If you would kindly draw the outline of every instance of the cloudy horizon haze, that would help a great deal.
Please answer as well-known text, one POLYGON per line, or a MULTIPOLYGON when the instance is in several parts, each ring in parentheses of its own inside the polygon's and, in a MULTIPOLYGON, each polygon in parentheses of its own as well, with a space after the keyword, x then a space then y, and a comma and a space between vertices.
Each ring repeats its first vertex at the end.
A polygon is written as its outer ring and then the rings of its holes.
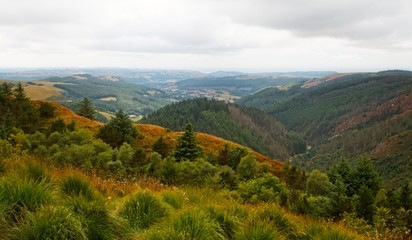
POLYGON ((318 70, 355 71, 369 71, 391 69, 412 70, 412 29, 409 25, 412 21, 412 2, 405 0, 379 1, 365 0, 361 1, 349 0, 344 1, 310 0, 306 1, 292 0, 139 0, 81 0, 53 0, 0 0, 0 68, 19 67, 113 67, 155 69, 185 69, 205 71, 222 70, 269 71, 318 70))

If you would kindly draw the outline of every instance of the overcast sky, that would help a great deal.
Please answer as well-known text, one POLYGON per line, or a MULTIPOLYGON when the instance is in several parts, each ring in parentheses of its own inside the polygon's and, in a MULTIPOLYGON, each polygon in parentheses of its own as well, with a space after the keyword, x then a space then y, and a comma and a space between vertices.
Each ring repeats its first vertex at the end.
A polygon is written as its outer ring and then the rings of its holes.
POLYGON ((408 0, 0 0, 0 68, 5 67, 120 67, 170 69, 277 71, 288 70, 319 70, 362 71, 392 69, 412 69, 412 1, 408 0))

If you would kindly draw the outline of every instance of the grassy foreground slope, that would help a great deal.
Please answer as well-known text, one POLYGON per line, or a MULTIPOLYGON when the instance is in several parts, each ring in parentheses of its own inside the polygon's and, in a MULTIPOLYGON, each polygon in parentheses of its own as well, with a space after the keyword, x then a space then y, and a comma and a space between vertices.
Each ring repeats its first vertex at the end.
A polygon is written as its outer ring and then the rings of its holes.
POLYGON ((273 203, 249 204, 242 204, 226 190, 214 190, 210 188, 165 186, 149 179, 142 179, 133 183, 122 183, 92 175, 86 175, 77 169, 52 167, 43 160, 28 156, 15 156, 1 160, 2 170, 0 174, 0 225, 1 239, 367 239, 354 233, 342 225, 295 215, 273 203))

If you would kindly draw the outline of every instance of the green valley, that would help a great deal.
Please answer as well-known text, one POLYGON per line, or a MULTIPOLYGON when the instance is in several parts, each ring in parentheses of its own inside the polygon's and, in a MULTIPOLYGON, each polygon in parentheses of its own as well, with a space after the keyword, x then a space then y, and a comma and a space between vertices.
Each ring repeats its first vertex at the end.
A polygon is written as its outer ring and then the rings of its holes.
POLYGON ((407 139, 412 126, 411 113, 412 73, 407 71, 384 71, 386 72, 370 73, 345 74, 331 78, 317 79, 308 82, 304 84, 295 86, 287 90, 267 89, 253 95, 243 98, 238 102, 246 105, 261 108, 281 122, 289 129, 300 133, 312 147, 306 154, 297 156, 292 160, 293 164, 308 170, 317 168, 324 170, 328 169, 341 158, 353 158, 363 154, 371 155, 373 162, 385 179, 385 185, 390 186, 397 186, 411 180, 411 167, 408 155, 410 148, 409 144, 403 144, 400 136, 407 139), (386 154, 390 150, 394 154, 386 154), (393 142, 400 141, 399 145, 393 142))

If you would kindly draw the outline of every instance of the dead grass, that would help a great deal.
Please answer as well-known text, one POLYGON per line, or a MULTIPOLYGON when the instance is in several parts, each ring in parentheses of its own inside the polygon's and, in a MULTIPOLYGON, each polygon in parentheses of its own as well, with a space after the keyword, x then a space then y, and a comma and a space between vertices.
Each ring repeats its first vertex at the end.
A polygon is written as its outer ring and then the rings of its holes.
MULTIPOLYGON (((178 137, 179 137, 184 133, 180 132, 174 132, 162 127, 156 125, 146 124, 136 124, 142 137, 137 140, 137 144, 150 151, 153 143, 162 135, 166 142, 174 148, 177 142, 178 137)), ((218 137, 203 133, 197 133, 196 136, 198 142, 200 146, 204 152, 209 153, 218 154, 223 147, 226 142, 233 147, 241 147, 241 145, 218 137)), ((262 162, 269 163, 272 167, 272 171, 276 173, 281 171, 283 164, 267 157, 252 150, 248 148, 248 152, 249 151, 255 154, 257 161, 262 162)))
POLYGON ((61 96, 62 93, 55 88, 53 87, 47 86, 29 85, 28 85, 24 87, 24 89, 28 97, 33 100, 44 100, 50 97, 57 97, 61 96))

